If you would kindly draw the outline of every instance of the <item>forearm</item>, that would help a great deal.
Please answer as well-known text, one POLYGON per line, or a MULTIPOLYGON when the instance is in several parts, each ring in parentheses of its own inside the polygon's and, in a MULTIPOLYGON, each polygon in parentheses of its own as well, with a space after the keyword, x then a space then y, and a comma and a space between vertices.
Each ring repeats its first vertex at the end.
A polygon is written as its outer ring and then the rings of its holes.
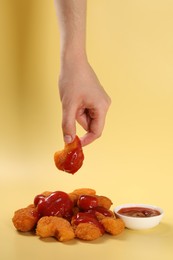
POLYGON ((59 86, 59 91, 62 104, 62 127, 65 144, 73 141, 76 135, 76 122, 78 122, 87 133, 81 138, 82 146, 86 145, 92 142, 101 135, 104 126, 106 114, 110 104, 110 99, 102 87, 96 75, 87 60, 86 49, 85 45, 86 39, 86 6, 87 0, 55 0, 59 27, 60 31, 60 50, 61 58, 59 80, 58 84, 59 86))
POLYGON ((71 58, 74 59, 80 59, 86 57, 85 45, 86 39, 86 0, 55 0, 55 2, 57 13, 58 21, 60 32, 60 45, 61 61, 62 63, 71 58))

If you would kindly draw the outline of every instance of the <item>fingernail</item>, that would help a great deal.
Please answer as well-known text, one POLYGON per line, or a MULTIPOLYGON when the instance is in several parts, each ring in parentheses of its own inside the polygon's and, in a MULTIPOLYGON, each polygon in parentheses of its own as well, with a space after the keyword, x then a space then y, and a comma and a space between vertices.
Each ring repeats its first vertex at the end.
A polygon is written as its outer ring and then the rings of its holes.
POLYGON ((67 144, 72 142, 73 140, 71 136, 69 135, 65 135, 64 138, 64 142, 67 143, 67 144))

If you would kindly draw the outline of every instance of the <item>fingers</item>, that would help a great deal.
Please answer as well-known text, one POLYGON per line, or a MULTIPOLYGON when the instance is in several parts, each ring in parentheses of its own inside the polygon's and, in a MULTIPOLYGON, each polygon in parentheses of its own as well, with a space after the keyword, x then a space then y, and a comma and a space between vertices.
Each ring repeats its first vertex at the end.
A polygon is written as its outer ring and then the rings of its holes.
POLYGON ((78 107, 78 106, 73 104, 69 102, 67 107, 67 105, 63 107, 63 112, 62 127, 64 139, 65 144, 66 143, 71 143, 74 139, 76 135, 76 121, 80 124, 87 133, 82 137, 81 138, 81 142, 82 146, 85 146, 91 143, 102 135, 102 132, 105 124, 105 120, 108 108, 109 108, 109 104, 105 103, 105 105, 101 104, 96 107, 91 109, 87 109, 83 107, 79 108, 78 107))
POLYGON ((80 138, 82 147, 83 147, 90 144, 91 143, 96 140, 99 136, 97 138, 97 135, 91 132, 86 133, 83 137, 80 138))
POLYGON ((67 145, 67 143, 71 143, 74 139, 76 135, 76 127, 75 120, 76 108, 74 107, 63 107, 63 113, 62 124, 62 128, 64 141, 67 145))
POLYGON ((88 126, 88 132, 82 137, 81 138, 81 142, 82 146, 85 146, 91 143, 101 136, 102 134, 103 129, 105 124, 105 116, 107 116, 102 114, 98 115, 98 117, 94 118, 90 118, 90 122, 88 126))
POLYGON ((77 121, 82 127, 85 131, 88 131, 91 119, 88 115, 88 111, 87 113, 88 110, 84 108, 82 108, 78 110, 76 115, 76 119, 77 121))

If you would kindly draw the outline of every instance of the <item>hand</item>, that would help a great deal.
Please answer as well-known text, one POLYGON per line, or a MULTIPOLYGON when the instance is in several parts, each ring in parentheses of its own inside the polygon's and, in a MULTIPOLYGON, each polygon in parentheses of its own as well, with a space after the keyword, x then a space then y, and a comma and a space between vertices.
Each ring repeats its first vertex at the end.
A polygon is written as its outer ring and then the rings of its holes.
POLYGON ((63 115, 62 122, 62 127, 64 139, 65 143, 69 143, 73 141, 75 137, 76 133, 76 120, 87 132, 81 139, 82 146, 88 145, 101 135, 104 127, 106 115, 109 107, 111 103, 111 100, 104 90, 96 76, 93 70, 89 64, 86 60, 78 61, 80 60, 69 60, 66 64, 62 66, 59 81, 59 88, 60 96, 62 103, 62 111, 63 115))

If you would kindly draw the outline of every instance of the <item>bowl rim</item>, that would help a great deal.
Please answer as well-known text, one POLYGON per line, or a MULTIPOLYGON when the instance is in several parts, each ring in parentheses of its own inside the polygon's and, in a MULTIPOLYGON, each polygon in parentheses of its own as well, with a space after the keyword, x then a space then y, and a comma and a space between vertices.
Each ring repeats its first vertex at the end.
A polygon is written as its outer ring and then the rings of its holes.
POLYGON ((124 203, 126 204, 121 204, 116 206, 113 210, 116 215, 120 217, 121 215, 121 217, 127 219, 125 218, 130 219, 128 218, 136 220, 138 220, 136 219, 141 220, 155 218, 159 218, 163 216, 164 214, 164 210, 160 207, 155 205, 142 203, 124 203), (160 213, 160 215, 152 216, 145 218, 136 217, 123 215, 123 214, 117 212, 122 208, 126 208, 124 207, 128 208, 133 207, 141 207, 153 209, 158 210, 160 213))

